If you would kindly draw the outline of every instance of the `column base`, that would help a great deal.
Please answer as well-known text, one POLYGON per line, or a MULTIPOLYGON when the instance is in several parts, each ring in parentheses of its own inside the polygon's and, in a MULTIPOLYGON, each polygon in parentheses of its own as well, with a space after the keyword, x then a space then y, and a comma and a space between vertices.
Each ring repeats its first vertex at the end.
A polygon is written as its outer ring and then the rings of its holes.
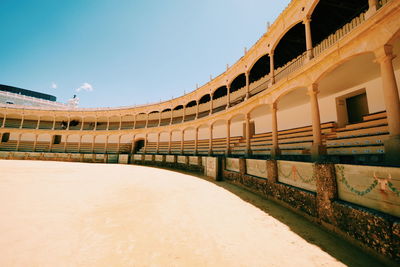
POLYGON ((311 158, 313 162, 319 161, 323 159, 324 159, 325 156, 327 152, 326 147, 325 145, 317 144, 313 144, 311 147, 310 151, 311 153, 311 158))
POLYGON ((393 165, 400 166, 400 135, 396 136, 393 136, 389 137, 389 139, 384 142, 385 152, 385 160, 387 164, 393 165))

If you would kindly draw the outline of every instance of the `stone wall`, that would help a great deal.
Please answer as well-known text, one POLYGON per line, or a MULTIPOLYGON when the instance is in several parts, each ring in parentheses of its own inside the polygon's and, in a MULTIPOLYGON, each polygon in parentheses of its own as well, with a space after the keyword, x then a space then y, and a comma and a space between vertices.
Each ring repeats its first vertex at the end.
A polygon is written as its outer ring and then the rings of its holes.
POLYGON ((376 253, 400 262, 400 219, 396 213, 400 203, 398 192, 398 168, 385 168, 361 166, 325 164, 317 164, 264 160, 234 159, 238 161, 239 171, 232 171, 231 163, 225 164, 222 177, 226 180, 244 187, 258 194, 278 202, 298 212, 347 238, 376 253), (371 197, 376 196, 387 196, 373 199, 374 205, 369 204, 373 200, 361 201, 354 197, 342 197, 344 189, 357 196, 358 189, 350 189, 341 181, 343 172, 348 178, 347 185, 361 186, 372 182, 376 185, 361 196, 359 198, 371 193, 371 197), (371 173, 378 177, 391 177, 390 182, 383 183, 384 187, 379 187, 379 178, 372 179, 366 175, 371 173), (379 207, 386 207, 385 213, 378 210, 379 207), (385 187, 388 192, 383 194, 385 187))

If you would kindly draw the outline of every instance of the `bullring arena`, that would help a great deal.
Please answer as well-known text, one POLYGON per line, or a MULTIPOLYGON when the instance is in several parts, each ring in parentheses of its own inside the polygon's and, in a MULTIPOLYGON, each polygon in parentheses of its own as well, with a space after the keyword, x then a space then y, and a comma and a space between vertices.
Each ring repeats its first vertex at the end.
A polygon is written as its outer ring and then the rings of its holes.
POLYGON ((183 96, 164 102, 139 106, 112 108, 74 108, 67 106, 30 106, 14 104, 0 104, 0 191, 2 219, 0 225, 2 230, 0 266, 149 266, 278 266, 393 265, 400 260, 400 107, 398 84, 400 70, 400 0, 340 0, 335 4, 328 0, 293 0, 259 40, 233 65, 206 84, 183 96))

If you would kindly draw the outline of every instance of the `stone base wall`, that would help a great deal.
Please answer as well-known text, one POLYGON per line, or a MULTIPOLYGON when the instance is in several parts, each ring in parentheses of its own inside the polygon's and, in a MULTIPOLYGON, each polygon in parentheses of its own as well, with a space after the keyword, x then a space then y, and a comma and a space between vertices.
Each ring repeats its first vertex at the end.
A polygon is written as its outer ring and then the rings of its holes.
POLYGON ((373 209, 360 206, 356 204, 344 201, 338 199, 337 184, 335 174, 335 166, 332 164, 314 164, 314 173, 316 181, 316 192, 310 191, 283 183, 277 181, 277 167, 275 162, 271 160, 267 162, 267 178, 253 176, 246 173, 246 161, 240 158, 239 167, 239 171, 223 170, 223 179, 230 182, 238 185, 267 198, 275 201, 297 212, 346 238, 350 241, 382 257, 400 262, 400 218, 392 215, 377 211, 373 209))
MULTIPOLYGON (((192 160, 192 165, 188 160, 184 161, 187 163, 181 163, 177 162, 177 156, 174 156, 174 161, 173 159, 172 161, 170 157, 167 161, 165 154, 162 160, 158 160, 157 156, 153 157, 153 160, 144 160, 144 156, 142 160, 138 160, 133 157, 130 163, 138 165, 152 166, 183 170, 193 172, 200 173, 204 173, 204 168, 201 164, 199 165, 194 165, 192 160)), ((201 163, 201 160, 198 162, 201 163)))

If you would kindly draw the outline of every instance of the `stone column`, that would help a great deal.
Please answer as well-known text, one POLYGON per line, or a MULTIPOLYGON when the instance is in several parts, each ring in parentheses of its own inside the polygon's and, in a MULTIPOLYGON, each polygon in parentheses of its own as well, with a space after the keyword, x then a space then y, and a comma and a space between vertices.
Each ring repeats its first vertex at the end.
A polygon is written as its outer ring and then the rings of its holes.
POLYGON ((210 110, 209 114, 211 115, 213 112, 213 94, 210 94, 210 110))
POLYGON ((136 128, 137 114, 135 114, 134 117, 134 124, 132 129, 135 129, 136 128))
POLYGON ((2 126, 0 127, 4 128, 5 126, 6 119, 7 115, 7 113, 5 113, 4 116, 2 124, 2 126))
POLYGON ((109 136, 106 136, 105 148, 105 152, 107 155, 108 144, 109 136))
POLYGON ((171 147, 172 143, 171 145, 172 139, 172 130, 169 134, 169 143, 168 150, 168 154, 171 154, 171 147))
POLYGON ((35 128, 35 129, 39 129, 40 126, 41 116, 39 116, 36 127, 35 128))
POLYGON ((230 130, 231 122, 229 119, 227 122, 227 127, 226 131, 227 129, 226 136, 226 153, 225 151, 226 156, 229 156, 231 154, 230 141, 230 130))
POLYGON ((95 122, 94 131, 98 130, 97 129, 98 118, 96 115, 95 120, 95 122))
POLYGON ((161 125, 162 113, 163 112, 159 112, 159 120, 158 127, 162 126, 161 125))
POLYGON ((108 132, 109 129, 110 119, 111 118, 107 117, 107 125, 106 129, 108 132))
POLYGON ((183 110, 182 122, 185 122, 186 106, 185 107, 184 105, 183 110))
POLYGON ((80 130, 81 131, 83 131, 84 123, 84 117, 82 117, 81 125, 80 130))
POLYGON ((94 153, 94 149, 95 141, 96 136, 94 134, 92 142, 92 149, 91 147, 92 153, 94 153))
POLYGON ((246 83, 246 94, 245 99, 247 100, 250 96, 250 73, 248 70, 246 73, 245 71, 246 83))
POLYGON ((303 23, 305 26, 306 41, 307 57, 308 59, 312 59, 313 57, 313 50, 312 41, 311 24, 311 18, 310 16, 306 16, 308 17, 304 18, 303 23))
POLYGON ((122 135, 120 135, 118 140, 117 151, 118 155, 120 152, 120 144, 122 135))
POLYGON ((24 114, 22 114, 21 122, 20 125, 19 129, 22 129, 24 121, 24 114))
POLYGON ((149 114, 150 113, 147 113, 146 124, 145 123, 145 128, 148 128, 149 114))
POLYGON ((131 149, 131 154, 133 154, 135 150, 135 135, 133 135, 131 149))
POLYGON ((197 155, 198 153, 198 132, 199 130, 196 126, 195 131, 195 140, 194 151, 194 155, 197 155))
POLYGON ((70 130, 71 117, 69 115, 68 119, 67 128, 66 130, 70 130))
POLYGON ((277 104, 276 102, 271 104, 271 109, 272 129, 272 140, 271 157, 274 158, 275 158, 280 155, 279 142, 278 135, 278 131, 277 112, 277 104))
POLYGON ((274 53, 273 49, 270 53, 270 78, 271 84, 272 86, 275 82, 274 64, 274 53))
POLYGON ((250 156, 252 153, 251 148, 251 144, 250 140, 251 136, 250 131, 251 133, 250 126, 250 115, 249 113, 245 115, 245 126, 246 134, 245 132, 246 139, 246 143, 245 156, 250 156))
POLYGON ((209 128, 209 146, 208 155, 210 155, 211 156, 213 152, 212 150, 213 148, 213 124, 211 124, 209 128))
POLYGON ((196 113, 196 118, 194 119, 198 119, 199 115, 199 105, 200 105, 198 101, 197 100, 196 113))
POLYGON ((160 153, 159 152, 159 148, 160 138, 160 134, 158 131, 157 135, 157 139, 156 154, 160 153))
POLYGON ((53 118, 54 118, 52 128, 53 131, 55 129, 56 119, 55 115, 53 118))
POLYGON ((53 135, 52 134, 50 141, 48 152, 52 152, 53 145, 55 136, 53 135))
POLYGON ((227 110, 230 106, 230 86, 231 88, 230 84, 227 84, 226 88, 227 86, 227 101, 226 108, 227 110))
POLYGON ((392 62, 393 58, 395 57, 392 52, 393 47, 389 45, 386 45, 383 47, 374 53, 376 53, 377 61, 380 65, 383 93, 387 116, 389 132, 389 139, 384 142, 385 150, 385 156, 388 163, 398 165, 400 164, 400 103, 397 83, 392 62))
POLYGON ((15 151, 18 151, 19 149, 20 142, 22 134, 19 134, 16 147, 15 151))
POLYGON ((33 152, 37 151, 36 150, 37 143, 38 137, 38 133, 37 135, 36 133, 35 138, 33 149, 33 152))
POLYGON ((183 156, 184 152, 184 135, 185 131, 183 129, 181 132, 181 153, 183 156))
POLYGON ((122 126, 122 117, 120 113, 120 117, 119 126, 118 130, 121 130, 122 126))
POLYGON ((65 138, 64 146, 63 150, 64 148, 64 154, 66 151, 67 144, 68 140, 68 136, 70 135, 66 135, 65 138))
POLYGON ((80 151, 82 139, 83 136, 81 135, 79 140, 78 147, 78 153, 80 153, 80 151))
POLYGON ((267 172, 268 180, 273 183, 276 183, 278 180, 278 170, 277 161, 275 160, 268 160, 266 161, 267 167, 267 172))
POLYGON ((320 119, 320 113, 319 109, 318 98, 317 96, 319 92, 318 90, 318 86, 317 84, 313 84, 309 86, 308 90, 308 94, 310 97, 310 103, 312 120, 313 138, 313 144, 311 148, 311 153, 312 159, 313 161, 317 161, 322 155, 326 154, 326 149, 324 145, 322 143, 321 124, 320 119))
POLYGON ((146 132, 144 142, 144 146, 143 151, 145 155, 146 153, 147 147, 147 143, 148 135, 146 132))

